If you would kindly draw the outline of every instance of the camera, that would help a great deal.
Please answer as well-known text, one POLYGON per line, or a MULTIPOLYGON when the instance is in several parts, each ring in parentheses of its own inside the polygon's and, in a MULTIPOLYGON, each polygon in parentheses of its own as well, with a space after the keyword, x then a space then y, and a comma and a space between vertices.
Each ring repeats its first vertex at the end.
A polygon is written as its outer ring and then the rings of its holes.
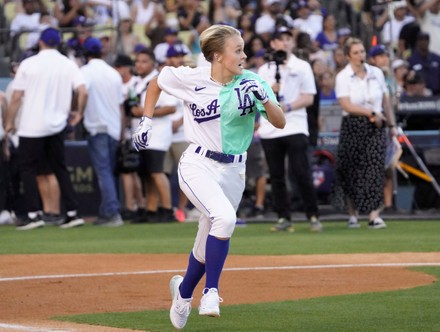
POLYGON ((280 50, 272 52, 268 53, 267 53, 265 57, 266 61, 273 61, 278 66, 284 63, 284 62, 287 58, 287 53, 284 51, 280 50))

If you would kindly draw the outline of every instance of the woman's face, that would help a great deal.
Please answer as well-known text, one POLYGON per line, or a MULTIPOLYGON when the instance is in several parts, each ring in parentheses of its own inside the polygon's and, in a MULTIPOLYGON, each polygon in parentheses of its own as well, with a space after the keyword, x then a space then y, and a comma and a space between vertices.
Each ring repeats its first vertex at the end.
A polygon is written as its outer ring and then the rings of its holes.
POLYGON ((323 24, 325 29, 328 30, 335 30, 336 23, 335 19, 333 15, 328 15, 325 19, 323 24))
POLYGON ((366 58, 366 54, 364 46, 361 44, 352 44, 350 48, 348 58, 351 64, 356 65, 360 65, 364 63, 366 58))
POLYGON ((245 65, 245 61, 247 57, 244 51, 244 40, 239 36, 235 35, 226 39, 225 47, 222 53, 219 53, 219 59, 222 65, 224 70, 228 71, 231 75, 237 75, 241 74, 245 65))

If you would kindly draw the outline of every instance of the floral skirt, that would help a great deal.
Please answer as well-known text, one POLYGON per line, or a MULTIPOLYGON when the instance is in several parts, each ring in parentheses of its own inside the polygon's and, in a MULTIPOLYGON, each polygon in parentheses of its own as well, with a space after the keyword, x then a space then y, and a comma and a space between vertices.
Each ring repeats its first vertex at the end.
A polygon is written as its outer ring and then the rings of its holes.
POLYGON ((374 124, 370 123, 367 117, 359 116, 346 116, 342 119, 336 164, 336 179, 332 197, 332 202, 335 207, 343 211, 347 210, 346 199, 349 198, 354 204, 354 206, 359 213, 366 214, 383 206, 383 195, 385 171, 386 134, 384 128, 377 128, 374 124))

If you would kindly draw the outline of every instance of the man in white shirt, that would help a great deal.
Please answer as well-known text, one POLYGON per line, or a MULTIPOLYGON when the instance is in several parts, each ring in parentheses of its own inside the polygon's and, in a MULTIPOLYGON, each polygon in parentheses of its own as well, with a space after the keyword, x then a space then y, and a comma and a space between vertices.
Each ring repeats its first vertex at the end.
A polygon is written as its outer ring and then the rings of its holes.
POLYGON ((274 61, 263 65, 258 69, 258 74, 271 85, 278 98, 281 106, 285 113, 286 123, 284 129, 278 129, 273 126, 264 118, 260 118, 260 126, 259 131, 269 170, 272 188, 272 196, 275 210, 279 218, 278 223, 271 229, 275 231, 293 231, 293 226, 290 220, 290 213, 288 201, 288 195, 285 180, 285 160, 288 156, 289 167, 296 179, 305 207, 306 215, 311 225, 311 231, 321 231, 322 227, 318 219, 317 195, 313 185, 311 169, 308 156, 309 136, 306 107, 312 104, 316 89, 313 73, 310 64, 298 58, 292 53, 295 43, 291 31, 283 26, 273 35, 270 45, 276 54, 284 52, 286 60, 282 61, 281 57, 277 56, 279 65, 278 67, 274 61), (279 81, 277 81, 277 69, 279 69, 279 81))
MULTIPOLYGON (((145 218, 141 218, 138 222, 167 222, 175 220, 172 207, 170 186, 169 181, 164 171, 164 163, 165 153, 171 144, 172 134, 172 121, 168 114, 175 113, 175 98, 170 96, 163 92, 157 104, 153 121, 155 128, 152 134, 152 138, 147 149, 139 152, 141 161, 138 172, 148 191, 146 197, 146 205, 147 213, 145 218), (156 190, 157 194, 151 193, 152 188, 156 190)), ((147 49, 137 53, 135 61, 135 69, 140 78, 136 88, 140 102, 138 106, 132 108, 133 115, 138 117, 142 116, 147 86, 150 81, 160 73, 156 68, 156 60, 154 54, 151 50, 147 49)), ((136 128, 139 122, 139 118, 135 118, 132 127, 136 128)))
POLYGON ((94 221, 94 225, 115 227, 123 225, 123 221, 120 212, 120 204, 117 193, 114 172, 116 164, 116 154, 118 145, 123 136, 123 128, 124 112, 122 107, 124 100, 122 91, 123 83, 119 73, 101 58, 102 45, 99 39, 90 37, 85 40, 83 45, 87 64, 80 68, 84 76, 89 94, 89 98, 84 113, 84 125, 89 134, 87 138, 90 157, 98 180, 101 196, 98 218, 94 221))
POLYGON ((61 42, 61 35, 58 29, 48 28, 41 33, 39 42, 40 52, 36 55, 22 61, 15 76, 11 101, 5 128, 8 133, 15 128, 14 120, 22 104, 21 116, 16 127, 20 142, 18 153, 21 166, 20 173, 23 184, 27 218, 17 226, 17 230, 27 230, 45 226, 40 211, 39 194, 36 179, 38 159, 47 155, 50 166, 57 178, 64 200, 67 216, 64 222, 60 227, 67 228, 83 225, 85 221, 77 216, 78 203, 65 162, 64 151, 64 137, 63 132, 69 119, 71 125, 77 124, 84 109, 87 99, 87 92, 84 79, 78 67, 66 57, 62 55, 55 49, 61 42), (72 90, 78 94, 78 112, 70 112, 72 103, 72 90))

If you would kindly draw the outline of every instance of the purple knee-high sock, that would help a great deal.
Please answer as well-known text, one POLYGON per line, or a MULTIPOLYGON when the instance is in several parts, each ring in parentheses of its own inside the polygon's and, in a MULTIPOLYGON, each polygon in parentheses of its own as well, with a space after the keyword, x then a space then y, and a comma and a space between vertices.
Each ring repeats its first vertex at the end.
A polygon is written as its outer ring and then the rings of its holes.
POLYGON ((205 262, 206 278, 206 288, 214 288, 218 289, 219 281, 222 270, 229 250, 229 246, 230 240, 221 240, 213 236, 208 235, 206 246, 205 262))
POLYGON ((182 298, 187 299, 192 297, 195 288, 203 276, 205 272, 205 265, 199 262, 194 256, 192 252, 191 252, 189 257, 189 261, 187 270, 183 280, 180 286, 180 294, 182 298))

